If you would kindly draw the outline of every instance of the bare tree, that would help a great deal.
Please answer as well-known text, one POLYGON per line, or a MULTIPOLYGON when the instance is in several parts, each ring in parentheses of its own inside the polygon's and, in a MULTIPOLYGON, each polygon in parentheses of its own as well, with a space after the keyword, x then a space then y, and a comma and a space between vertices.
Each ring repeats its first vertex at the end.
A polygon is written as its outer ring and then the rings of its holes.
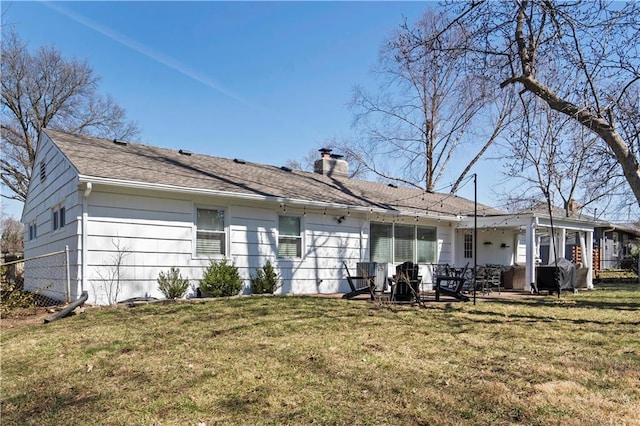
POLYGON ((35 156, 36 146, 43 129, 48 127, 69 132, 114 138, 130 139, 139 133, 138 125, 127 120, 123 109, 110 97, 100 96, 96 90, 98 79, 89 65, 83 61, 64 58, 55 47, 41 47, 32 54, 14 31, 4 31, 3 38, 1 69, 2 77, 1 145, 3 153, 0 163, 2 168, 1 181, 11 190, 11 194, 2 194, 3 197, 25 201, 35 156))
MULTIPOLYGON (((430 11, 412 28, 405 22, 380 51, 379 65, 375 71, 383 81, 378 91, 373 94, 358 86, 354 89, 351 106, 355 113, 354 125, 362 136, 359 140, 346 143, 345 149, 370 171, 383 178, 432 191, 452 162, 456 153, 466 143, 485 141, 472 163, 476 162, 499 135, 499 130, 507 121, 511 109, 506 103, 492 110, 487 108, 495 97, 483 76, 466 72, 473 65, 464 49, 457 48, 465 45, 466 34, 461 28, 441 34, 446 22, 441 15, 430 11), (485 135, 475 133, 481 126, 473 126, 481 120, 485 124, 495 123, 497 128, 485 135)), ((471 168, 467 167, 458 183, 471 168)))
POLYGON ((11 254, 23 252, 23 247, 24 227, 21 222, 9 216, 3 214, 1 222, 1 249, 2 253, 7 253, 11 254))
POLYGON ((107 298, 108 304, 116 304, 122 289, 123 281, 125 279, 124 260, 131 252, 128 246, 124 245, 119 238, 111 240, 115 250, 111 257, 111 263, 103 265, 104 271, 99 270, 96 272, 99 278, 99 284, 94 282, 92 285, 96 295, 97 291, 101 286, 107 298))
POLYGON ((539 205, 548 198, 553 206, 563 206, 565 216, 570 217, 578 214, 579 210, 589 205, 611 198, 611 194, 601 183, 606 176, 606 170, 600 167, 597 160, 598 144, 597 137, 584 129, 571 126, 571 119, 554 111, 545 103, 534 97, 526 105, 528 120, 522 125, 515 127, 509 140, 506 159, 506 173, 509 177, 522 181, 521 185, 515 186, 506 197, 508 204, 516 205, 521 209, 539 205))
MULTIPOLYGON (((464 50, 474 58, 483 76, 493 76, 495 85, 504 88, 517 87, 522 95, 528 93, 540 99, 552 109, 570 118, 573 124, 584 127, 598 136, 606 145, 632 190, 636 200, 640 203, 640 163, 636 136, 630 139, 622 124, 615 120, 622 115, 623 102, 632 93, 636 93, 640 80, 640 64, 638 47, 640 40, 640 3, 632 2, 624 3, 600 1, 592 2, 553 2, 546 0, 519 0, 511 2, 476 1, 462 4, 452 1, 446 9, 456 15, 435 39, 465 31, 464 50)), ((636 96, 634 105, 637 111, 638 101, 636 96)))

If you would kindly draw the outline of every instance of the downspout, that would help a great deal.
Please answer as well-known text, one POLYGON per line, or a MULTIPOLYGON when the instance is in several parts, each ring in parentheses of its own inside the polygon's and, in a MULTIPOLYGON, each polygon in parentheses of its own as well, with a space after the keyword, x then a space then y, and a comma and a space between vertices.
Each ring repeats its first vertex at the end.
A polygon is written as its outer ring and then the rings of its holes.
POLYGON ((526 275, 525 290, 532 292, 537 291, 537 285, 535 281, 535 271, 536 263, 535 261, 537 250, 536 236, 535 236, 539 223, 538 217, 534 216, 531 220, 526 229, 526 254, 525 277, 526 275))
POLYGON ((81 281, 81 287, 82 291, 86 291, 88 286, 86 282, 87 260, 87 254, 88 250, 87 245, 87 234, 88 212, 88 204, 87 200, 91 193, 92 189, 92 182, 87 182, 83 193, 82 208, 82 223, 81 238, 82 250, 81 281))

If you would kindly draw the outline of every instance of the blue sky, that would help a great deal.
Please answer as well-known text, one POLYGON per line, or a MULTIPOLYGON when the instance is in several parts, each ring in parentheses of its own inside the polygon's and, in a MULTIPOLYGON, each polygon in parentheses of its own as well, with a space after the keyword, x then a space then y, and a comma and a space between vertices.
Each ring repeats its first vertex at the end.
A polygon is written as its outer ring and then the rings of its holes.
MULTIPOLYGON (((101 78, 99 91, 112 95, 141 129, 140 142, 148 144, 282 166, 288 159, 300 159, 327 139, 349 137, 352 133, 352 114, 347 105, 355 84, 374 90, 378 83, 371 71, 383 42, 406 18, 410 24, 416 22, 433 3, 423 2, 3 2, 3 25, 12 25, 31 50, 41 45, 54 45, 67 57, 85 58, 101 78)), ((500 178, 496 161, 484 160, 478 170, 479 202, 495 205, 494 185, 500 178)), ((20 216, 21 206, 3 201, 3 209, 16 217, 20 216)), ((443 181, 443 186, 454 181, 464 164, 460 162, 443 181)), ((459 194, 473 199, 473 188, 468 184, 459 194)))

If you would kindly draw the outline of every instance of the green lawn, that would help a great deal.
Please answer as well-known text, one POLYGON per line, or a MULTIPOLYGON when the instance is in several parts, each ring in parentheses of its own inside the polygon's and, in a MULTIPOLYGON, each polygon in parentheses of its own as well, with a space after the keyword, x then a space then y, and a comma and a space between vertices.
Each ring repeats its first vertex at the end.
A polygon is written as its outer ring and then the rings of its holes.
POLYGON ((456 302, 428 303, 426 307, 380 305, 363 301, 294 297, 252 297, 205 302, 97 309, 49 324, 32 324, 2 329, 2 425, 106 424, 110 425, 285 424, 411 424, 640 425, 640 285, 627 285, 563 296, 481 301, 477 304, 456 302))

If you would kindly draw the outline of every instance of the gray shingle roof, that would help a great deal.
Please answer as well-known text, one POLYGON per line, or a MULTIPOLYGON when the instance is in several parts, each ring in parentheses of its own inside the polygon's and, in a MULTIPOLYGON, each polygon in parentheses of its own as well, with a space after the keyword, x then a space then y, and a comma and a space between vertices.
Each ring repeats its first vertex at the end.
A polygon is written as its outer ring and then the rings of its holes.
MULTIPOLYGON (((474 210, 473 201, 443 193, 427 193, 416 188, 394 187, 382 183, 343 178, 333 178, 314 173, 298 171, 286 171, 279 167, 248 162, 242 164, 233 160, 194 153, 190 156, 180 154, 177 150, 132 143, 121 145, 106 139, 76 135, 50 130, 45 130, 48 136, 81 174, 87 176, 193 189, 222 191, 242 195, 259 195, 268 197, 380 209, 385 209, 419 213, 426 212, 459 215, 472 215, 474 210)), ((478 215, 504 214, 504 212, 484 205, 478 205, 478 215)))

